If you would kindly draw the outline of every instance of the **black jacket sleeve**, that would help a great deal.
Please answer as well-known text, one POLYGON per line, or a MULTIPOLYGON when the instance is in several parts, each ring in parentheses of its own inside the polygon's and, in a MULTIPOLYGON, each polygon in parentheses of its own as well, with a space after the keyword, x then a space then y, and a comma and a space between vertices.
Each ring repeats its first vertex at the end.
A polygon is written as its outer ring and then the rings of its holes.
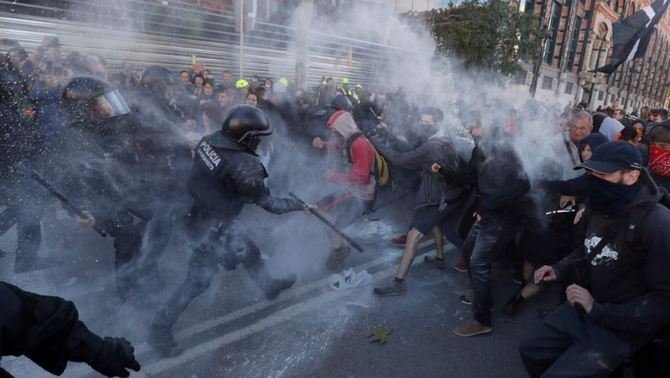
POLYGON ((424 143, 416 149, 406 152, 399 152, 387 146, 377 137, 372 137, 371 140, 372 143, 379 153, 383 155, 392 165, 405 168, 416 169, 430 170, 430 166, 440 157, 435 155, 432 146, 428 143, 424 143))
POLYGON ((557 276, 558 280, 567 283, 566 280, 568 279, 570 270, 577 264, 585 262, 586 258, 586 253, 584 245, 582 244, 571 252, 571 253, 563 258, 552 266, 557 276))
POLYGON ((78 313, 73 303, 57 297, 44 296, 22 290, 9 284, 0 281, 0 301, 3 305, 3 309, 0 313, 0 348, 3 355, 25 355, 41 367, 52 374, 59 375, 63 373, 68 361, 90 362, 101 352, 103 345, 103 339, 90 332, 82 322, 78 320, 78 313))
POLYGON ((241 164, 232 176, 238 191, 248 202, 253 203, 274 214, 281 214, 293 211, 303 210, 303 206, 300 202, 294 199, 274 197, 265 185, 264 180, 266 176, 265 170, 261 164, 251 162, 248 164, 241 164))
POLYGON ((670 324, 670 275, 668 271, 670 264, 670 210, 658 204, 655 209, 649 214, 641 225, 639 238, 635 238, 642 244, 640 250, 646 253, 644 265, 644 276, 647 292, 644 294, 624 303, 613 304, 609 303, 603 304, 596 303, 589 315, 596 321, 607 327, 619 330, 646 333, 653 333, 661 327, 670 324))

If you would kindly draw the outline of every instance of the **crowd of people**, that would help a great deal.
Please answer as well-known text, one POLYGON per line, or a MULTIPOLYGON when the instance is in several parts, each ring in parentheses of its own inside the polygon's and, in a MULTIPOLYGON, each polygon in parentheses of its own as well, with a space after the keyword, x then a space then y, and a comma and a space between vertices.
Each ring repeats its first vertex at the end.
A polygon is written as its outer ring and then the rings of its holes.
MULTIPOLYGON (((17 240, 13 270, 19 274, 60 264, 54 257, 37 256, 42 242, 41 225, 51 202, 59 201, 79 224, 114 239, 114 268, 116 289, 123 302, 145 305, 147 290, 161 290, 161 257, 170 242, 192 251, 185 279, 157 312, 150 327, 149 344, 164 358, 181 353, 171 329, 192 300, 207 290, 219 269, 233 270, 241 264, 269 301, 294 284, 297 276, 272 277, 258 247, 238 219, 246 204, 254 204, 276 215, 299 210, 319 215, 333 226, 326 229, 331 246, 325 268, 336 273, 346 267, 353 243, 340 231, 397 198, 413 197, 413 214, 406 233, 388 241, 404 248, 396 276, 373 291, 378 296, 406 295, 408 274, 422 238, 434 237, 436 254, 424 258, 429 265, 445 270, 445 241, 454 245, 461 255, 455 271, 469 274, 470 288, 459 300, 472 308, 472 319, 452 329, 455 336, 472 337, 493 331, 493 264, 501 259, 511 263, 518 289, 501 309, 506 316, 514 316, 528 297, 553 294, 554 280, 563 286, 555 308, 540 313, 542 319, 520 344, 521 357, 530 376, 607 376, 631 360, 643 376, 657 376, 670 349, 670 199, 670 122, 667 110, 643 108, 632 116, 616 105, 590 113, 586 104, 569 105, 544 130, 540 162, 531 171, 518 142, 531 126, 527 116, 542 112, 542 105, 530 100, 517 110, 502 101, 492 103, 491 114, 459 103, 448 118, 441 104, 413 98, 401 88, 371 89, 326 77, 314 90, 297 88, 288 78, 236 78, 227 69, 218 77, 199 63, 177 73, 156 65, 138 69, 126 64, 113 73, 102 56, 73 52, 64 56, 58 38, 48 37, 37 50, 29 53, 15 40, 2 40, 0 67, 0 234, 16 226, 17 240), (272 195, 271 191, 292 189, 288 167, 324 173, 332 191, 320 192, 313 204, 272 195)), ((130 343, 122 338, 101 338, 85 328, 71 302, 28 292, 1 282, 0 349, 3 355, 25 355, 53 374, 63 373, 67 361, 85 362, 105 376, 125 376, 140 368, 130 343)))

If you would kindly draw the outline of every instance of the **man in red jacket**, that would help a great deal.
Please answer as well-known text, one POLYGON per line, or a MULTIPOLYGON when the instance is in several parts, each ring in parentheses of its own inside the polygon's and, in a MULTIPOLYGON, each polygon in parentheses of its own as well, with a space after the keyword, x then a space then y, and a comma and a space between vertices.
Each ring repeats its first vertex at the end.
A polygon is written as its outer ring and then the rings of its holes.
MULTIPOLYGON (((375 181, 373 173, 373 166, 375 159, 374 149, 368 140, 357 127, 351 114, 343 110, 334 113, 326 123, 332 132, 339 136, 340 141, 333 141, 325 142, 317 137, 312 144, 317 148, 332 151, 340 151, 351 169, 347 172, 326 171, 326 177, 329 181, 341 185, 342 189, 336 191, 317 202, 319 209, 332 219, 334 224, 340 228, 344 228, 355 222, 373 203, 375 196, 375 181)), ((331 271, 338 271, 343 268, 344 262, 350 252, 349 246, 345 245, 342 239, 334 233, 329 232, 329 237, 331 241, 331 252, 327 262, 327 268, 331 271)))

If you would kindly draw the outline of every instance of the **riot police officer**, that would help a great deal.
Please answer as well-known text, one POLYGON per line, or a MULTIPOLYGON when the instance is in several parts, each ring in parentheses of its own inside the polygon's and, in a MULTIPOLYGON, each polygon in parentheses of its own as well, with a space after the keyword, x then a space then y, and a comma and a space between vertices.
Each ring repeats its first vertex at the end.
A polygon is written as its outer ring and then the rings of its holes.
POLYGON ((255 152, 262 137, 272 133, 269 122, 261 110, 247 105, 239 105, 232 108, 225 116, 221 130, 206 136, 197 145, 188 184, 189 191, 193 199, 193 205, 189 213, 189 234, 194 246, 186 279, 177 289, 156 316, 151 328, 149 342, 163 357, 177 355, 179 351, 172 335, 172 327, 189 303, 207 289, 213 277, 222 266, 227 270, 233 270, 240 262, 268 299, 275 299, 281 291, 292 286, 296 279, 295 274, 277 279, 270 276, 261 257, 261 252, 236 219, 245 205, 253 203, 274 214, 303 210, 304 206, 296 200, 273 197, 264 183, 267 173, 255 152))
POLYGON ((68 126, 61 134, 51 170, 58 185, 71 199, 89 212, 88 218, 77 218, 82 226, 98 226, 114 239, 116 285, 122 300, 128 299, 138 277, 134 265, 139 257, 142 240, 142 224, 132 213, 132 196, 125 188, 132 188, 137 179, 133 174, 135 162, 132 146, 133 125, 128 116, 130 111, 128 105, 118 91, 102 80, 88 77, 78 77, 71 80, 66 86, 63 93, 63 106, 68 119, 68 126))

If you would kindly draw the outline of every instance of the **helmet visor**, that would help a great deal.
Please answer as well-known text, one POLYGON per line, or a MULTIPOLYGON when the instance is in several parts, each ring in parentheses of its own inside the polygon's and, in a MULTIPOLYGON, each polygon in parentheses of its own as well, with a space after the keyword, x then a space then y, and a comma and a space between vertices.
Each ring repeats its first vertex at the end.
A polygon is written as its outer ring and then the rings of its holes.
POLYGON ((127 103, 118 90, 114 90, 104 94, 100 96, 95 99, 95 105, 98 110, 103 117, 104 118, 112 118, 124 115, 130 113, 130 109, 127 103))

